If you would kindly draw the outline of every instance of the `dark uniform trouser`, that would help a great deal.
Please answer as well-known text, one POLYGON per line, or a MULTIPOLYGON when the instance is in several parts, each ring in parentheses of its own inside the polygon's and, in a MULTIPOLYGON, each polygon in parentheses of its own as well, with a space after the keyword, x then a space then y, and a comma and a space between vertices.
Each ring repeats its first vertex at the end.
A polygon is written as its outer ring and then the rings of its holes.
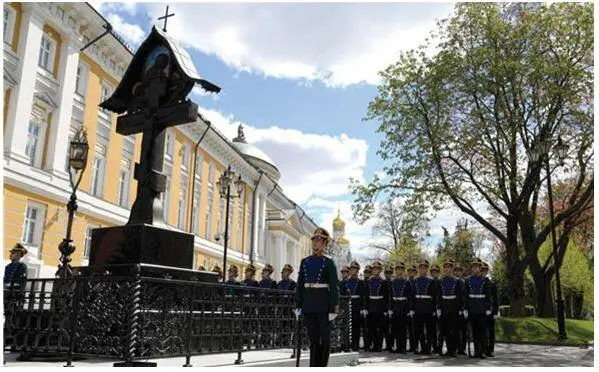
POLYGON ((466 350, 468 321, 462 314, 458 314, 458 320, 457 330, 458 334, 457 341, 457 350, 459 354, 465 354, 466 350))
POLYGON ((372 341, 370 338, 370 334, 368 326, 368 315, 365 316, 367 317, 361 317, 362 331, 363 339, 364 343, 364 347, 363 347, 365 351, 369 351, 371 349, 372 345, 372 341))
MULTIPOLYGON (((406 335, 407 327, 410 317, 409 319, 405 313, 394 313, 391 320, 392 322, 392 335, 395 342, 395 346, 397 351, 402 352, 406 352, 406 335)), ((391 346, 393 343, 391 341, 391 346)))
POLYGON ((487 315, 483 313, 481 314, 469 314, 470 320, 472 327, 472 333, 474 341, 474 355, 479 356, 483 354, 485 350, 486 340, 487 326, 486 321, 487 315))
POLYGON ((330 323, 328 319, 328 313, 308 313, 304 315, 304 319, 310 341, 310 367, 327 367, 330 351, 330 342, 331 332, 330 323))
POLYGON ((351 341, 350 339, 351 345, 351 349, 355 351, 359 349, 360 335, 360 331, 361 327, 362 319, 360 312, 360 310, 352 310, 351 319, 351 341))
POLYGON ((417 313, 414 320, 415 336, 416 341, 414 347, 414 351, 417 351, 417 346, 420 342, 420 351, 422 352, 429 353, 431 345, 429 345, 427 341, 434 330, 434 325, 432 321, 432 313, 417 313))
POLYGON ((391 323, 389 316, 388 317, 388 314, 383 316, 382 326, 383 328, 383 334, 385 338, 385 346, 386 350, 391 351, 393 343, 393 336, 392 336, 390 327, 391 323))
POLYGON ((441 330, 439 344, 439 353, 441 353, 443 348, 443 342, 445 341, 447 348, 447 352, 450 354, 456 353, 457 348, 458 336, 458 314, 456 310, 451 312, 443 312, 441 316, 441 330))
POLYGON ((408 317, 407 322, 407 327, 409 342, 409 352, 413 352, 417 351, 416 342, 417 344, 414 329, 415 327, 414 322, 414 318, 412 317, 408 317))
POLYGON ((369 312, 367 316, 368 325, 369 339, 372 344, 372 350, 377 351, 382 349, 382 341, 384 333, 383 327, 384 317, 383 313, 379 312, 369 312))
POLYGON ((485 352, 487 354, 493 353, 494 351, 495 337, 495 320, 492 314, 491 316, 487 316, 487 321, 488 339, 487 346, 485 352))
POLYGON ((437 334, 439 322, 439 318, 435 315, 431 316, 432 330, 434 330, 430 333, 427 332, 427 338, 429 347, 432 348, 433 351, 437 352, 438 346, 438 339, 437 334))

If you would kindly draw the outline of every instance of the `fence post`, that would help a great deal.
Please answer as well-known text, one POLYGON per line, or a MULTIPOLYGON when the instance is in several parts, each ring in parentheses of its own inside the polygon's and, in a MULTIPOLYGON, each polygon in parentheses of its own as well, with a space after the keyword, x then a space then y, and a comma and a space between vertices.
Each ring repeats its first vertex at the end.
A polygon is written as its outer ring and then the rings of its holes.
POLYGON ((244 305, 244 299, 242 291, 234 291, 233 294, 235 299, 238 295, 240 300, 239 314, 234 314, 240 318, 239 327, 241 334, 239 338, 237 358, 233 364, 239 365, 243 363, 242 354, 244 338, 244 330, 245 330, 243 321, 244 305))
POLYGON ((194 298, 194 288, 193 284, 188 284, 189 288, 188 299, 188 309, 186 322, 187 324, 187 334, 186 357, 186 362, 182 367, 192 367, 192 364, 190 363, 191 355, 191 345, 192 331, 193 319, 192 315, 194 298))
POLYGON ((80 281, 75 278, 69 278, 74 281, 75 286, 73 290, 73 308, 71 312, 72 316, 71 317, 70 342, 69 349, 67 357, 67 364, 63 367, 73 367, 72 362, 74 348, 77 337, 77 322, 80 306, 80 281))

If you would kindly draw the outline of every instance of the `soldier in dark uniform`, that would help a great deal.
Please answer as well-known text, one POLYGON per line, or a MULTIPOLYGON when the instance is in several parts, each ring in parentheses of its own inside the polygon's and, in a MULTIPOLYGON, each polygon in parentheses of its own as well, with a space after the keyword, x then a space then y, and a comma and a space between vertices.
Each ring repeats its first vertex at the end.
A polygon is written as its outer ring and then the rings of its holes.
MULTIPOLYGON (((240 287, 241 283, 237 280, 238 272, 238 267, 235 265, 228 265, 228 280, 224 283, 227 287, 225 289, 225 298, 224 309, 226 314, 234 314, 242 310, 237 298, 240 294, 239 290, 233 287, 240 287)), ((233 350, 236 343, 243 341, 233 336, 228 336, 225 340, 225 350, 233 350)), ((234 317, 232 318, 234 333, 237 333, 241 331, 242 323, 238 317, 234 317)))
POLYGON ((282 280, 278 282, 277 287, 277 289, 293 291, 295 291, 297 284, 294 280, 290 279, 290 276, 293 272, 293 267, 289 264, 285 264, 282 270, 281 274, 282 280))
MULTIPOLYGON (((416 344, 417 342, 415 337, 414 328, 414 319, 413 304, 414 298, 411 299, 412 310, 408 317, 407 324, 409 344, 409 349, 406 351, 415 353, 417 351, 416 344)), ((416 277, 417 269, 416 265, 412 264, 408 269, 408 281, 412 288, 411 289, 412 296, 414 296, 415 290, 415 286, 414 282, 416 277)))
MULTIPOLYGON (((391 332, 391 324, 390 320, 391 316, 386 310, 383 319, 383 327, 385 343, 385 351, 392 352, 393 338, 391 332)), ((393 269, 391 265, 386 265, 384 272, 384 284, 388 289, 392 279, 393 269)), ((386 301, 391 301, 388 297, 386 301)), ((388 308, 389 303, 386 307, 388 308)))
POLYGON ((366 288, 365 287, 365 282, 357 277, 360 269, 360 265, 356 260, 350 263, 349 269, 350 275, 348 279, 344 281, 344 285, 340 287, 340 295, 349 297, 350 301, 349 308, 350 306, 350 346, 352 351, 358 351, 359 347, 361 322, 363 321, 360 316, 364 307, 363 306, 363 299, 366 288))
MULTIPOLYGON (((349 310, 349 305, 350 297, 346 290, 346 286, 350 270, 348 265, 342 267, 340 272, 342 279, 338 284, 339 288, 340 303, 340 307, 344 309, 346 305, 349 310)), ((349 352, 350 348, 350 337, 349 322, 347 327, 349 328, 340 330, 341 332, 341 338, 340 347, 343 352, 349 352)))
POLYGON ((363 346, 364 351, 370 351, 372 348, 372 341, 369 337, 367 316, 368 312, 366 304, 366 299, 369 295, 368 290, 368 285, 372 272, 371 265, 366 265, 363 272, 364 290, 363 295, 362 326, 362 332, 364 345, 363 346))
POLYGON ((484 353, 487 337, 487 325, 486 323, 487 317, 491 315, 491 294, 487 279, 482 276, 481 271, 481 267, 483 263, 478 257, 472 263, 472 275, 467 278, 465 282, 466 307, 465 316, 470 319, 471 328, 474 341, 474 358, 485 359, 484 353))
MULTIPOLYGON (((439 343, 440 323, 440 313, 437 307, 437 312, 431 319, 433 326, 434 331, 429 335, 428 341, 432 348, 433 353, 440 354, 439 347, 440 347, 439 343)), ((438 306, 439 303, 439 297, 441 290, 441 283, 439 277, 440 272, 440 268, 438 264, 433 264, 430 270, 431 276, 433 280, 434 291, 437 295, 435 301, 438 306)))
POLYGON ((415 353, 420 354, 431 354, 431 346, 428 341, 431 339, 430 335, 435 331, 432 319, 436 314, 437 306, 436 301, 437 295, 435 286, 432 278, 427 276, 429 265, 428 260, 423 260, 419 265, 419 277, 414 280, 415 293, 414 308, 415 315, 414 322, 416 343, 420 345, 420 350, 415 353))
POLYGON ((326 367, 329 359, 331 329, 330 322, 339 311, 339 299, 337 270, 333 260, 328 257, 324 256, 324 250, 331 242, 331 235, 323 228, 317 228, 312 237, 312 243, 313 255, 306 257, 301 261, 298 276, 296 311, 297 315, 303 314, 310 341, 310 367, 326 367))
MULTIPOLYGON (((228 280, 224 283, 228 285, 234 285, 239 286, 242 284, 237 280, 238 274, 238 267, 235 265, 229 265, 228 272, 228 280)), ((230 288, 228 288, 225 294, 225 296, 226 296, 230 297, 236 293, 234 292, 237 292, 230 288)))
POLYGON ((224 278, 224 276, 221 268, 217 265, 213 265, 211 272, 214 272, 218 274, 218 281, 222 281, 224 278))
POLYGON ((391 352, 396 353, 406 353, 406 338, 407 334, 408 316, 413 315, 412 306, 412 301, 413 295, 412 291, 413 287, 405 275, 405 266, 403 262, 398 262, 395 267, 395 278, 389 283, 389 313, 391 317, 392 329, 391 334, 395 343, 395 349, 391 352))
POLYGON ((384 280, 380 278, 380 273, 382 269, 382 264, 377 260, 372 266, 372 275, 368 283, 368 297, 366 297, 366 307, 368 311, 367 317, 369 336, 373 346, 371 351, 378 352, 382 352, 382 343, 385 332, 383 328, 384 324, 384 315, 387 311, 388 307, 388 291, 387 284, 384 280))
POLYGON ((498 301, 497 288, 496 283, 489 278, 487 276, 489 269, 488 263, 483 263, 481 270, 482 276, 484 276, 487 280, 489 287, 491 299, 491 315, 487 316, 487 322, 488 338, 487 347, 484 353, 486 357, 494 357, 495 331, 495 320, 499 317, 498 306, 499 306, 498 301))
MULTIPOLYGON (((468 322, 463 313, 463 309, 465 306, 465 300, 466 299, 462 298, 462 308, 458 310, 457 329, 457 335, 456 339, 457 347, 457 355, 466 355, 467 332, 468 322)), ((465 279, 463 276, 463 265, 457 261, 454 265, 454 270, 453 270, 455 278, 460 282, 462 289, 462 297, 463 297, 465 290, 465 279)))
POLYGON ((458 327, 458 320, 463 309, 463 286, 462 281, 453 275, 453 269, 455 262, 451 259, 446 259, 443 265, 444 275, 440 282, 441 283, 440 304, 440 312, 441 316, 440 321, 441 327, 439 347, 439 354, 444 356, 457 357, 458 327), (443 345, 444 340, 448 351, 444 354, 442 353, 443 345))
POLYGON ((9 251, 10 255, 10 263, 5 267, 4 280, 4 288, 10 287, 17 288, 24 288, 27 278, 27 265, 19 261, 27 254, 27 248, 20 243, 16 243, 14 247, 9 251))
MULTIPOLYGON (((249 348, 256 345, 257 331, 259 325, 258 318, 258 309, 253 304, 251 297, 257 293, 254 291, 244 289, 242 302, 244 305, 244 317, 251 319, 246 323, 248 328, 243 332, 248 335, 248 339, 244 340, 244 344, 249 348)), ((259 288, 259 283, 254 278, 256 270, 255 266, 253 264, 249 264, 245 269, 245 277, 241 284, 243 287, 259 288)))
POLYGON ((20 307, 24 300, 25 293, 24 293, 27 277, 27 265, 19 261, 27 254, 27 248, 20 243, 16 243, 14 247, 9 251, 10 255, 10 263, 5 267, 4 280, 4 309, 7 310, 12 306, 16 307, 20 307))
POLYGON ((268 264, 266 264, 262 271, 261 276, 262 274, 262 279, 259 283, 260 288, 276 289, 277 285, 276 281, 270 278, 271 274, 275 271, 272 265, 268 264))

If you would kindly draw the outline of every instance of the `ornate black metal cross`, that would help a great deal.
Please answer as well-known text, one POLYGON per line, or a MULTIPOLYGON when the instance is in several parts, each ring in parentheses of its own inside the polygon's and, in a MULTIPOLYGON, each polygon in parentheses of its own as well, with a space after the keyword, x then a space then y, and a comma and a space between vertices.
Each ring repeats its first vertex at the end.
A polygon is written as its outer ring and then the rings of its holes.
POLYGON ((158 18, 158 20, 160 20, 164 19, 164 22, 163 31, 166 32, 167 22, 168 18, 175 15, 174 13, 170 14, 168 13, 169 9, 169 8, 168 4, 166 7, 166 11, 164 16, 158 18))

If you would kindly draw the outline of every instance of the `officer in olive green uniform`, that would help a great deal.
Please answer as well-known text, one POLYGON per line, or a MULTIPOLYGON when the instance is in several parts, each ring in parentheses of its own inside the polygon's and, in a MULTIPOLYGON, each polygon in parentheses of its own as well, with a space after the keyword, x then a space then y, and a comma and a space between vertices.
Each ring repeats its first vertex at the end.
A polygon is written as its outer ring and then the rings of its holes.
POLYGON ((484 353, 487 357, 494 357, 495 331, 495 320, 499 317, 498 306, 499 306, 498 301, 497 288, 496 283, 489 278, 487 276, 489 269, 488 263, 483 263, 481 270, 482 276, 486 277, 488 282, 491 298, 491 315, 487 315, 487 320, 488 340, 486 349, 484 353))
POLYGON ((306 257, 301 261, 298 276, 297 299, 296 303, 297 307, 296 314, 303 314, 310 341, 310 367, 326 367, 329 359, 331 329, 330 322, 339 311, 339 299, 337 270, 332 259, 324 255, 324 249, 331 243, 331 235, 323 228, 317 228, 312 237, 312 243, 313 255, 306 257))
POLYGON ((465 312, 466 316, 470 321, 474 343, 474 358, 485 359, 484 353, 487 340, 487 317, 491 315, 491 294, 487 279, 482 276, 481 269, 483 262, 478 258, 472 262, 472 275, 467 278, 465 282, 466 308, 465 312))

